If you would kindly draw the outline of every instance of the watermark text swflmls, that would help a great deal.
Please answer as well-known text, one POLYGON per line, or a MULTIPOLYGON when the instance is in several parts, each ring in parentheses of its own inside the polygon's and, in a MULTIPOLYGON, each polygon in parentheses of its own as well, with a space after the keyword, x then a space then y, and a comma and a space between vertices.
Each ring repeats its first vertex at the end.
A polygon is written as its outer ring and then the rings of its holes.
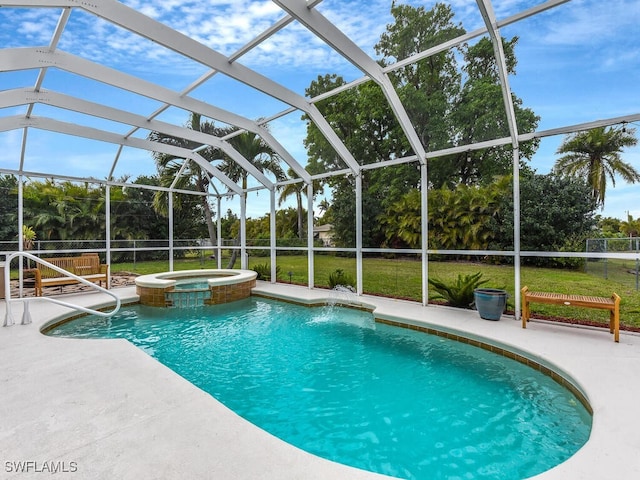
POLYGON ((20 460, 18 461, 4 461, 4 471, 7 473, 47 473, 51 474, 68 473, 73 473, 78 471, 78 463, 74 461, 46 461, 24 460, 20 460))

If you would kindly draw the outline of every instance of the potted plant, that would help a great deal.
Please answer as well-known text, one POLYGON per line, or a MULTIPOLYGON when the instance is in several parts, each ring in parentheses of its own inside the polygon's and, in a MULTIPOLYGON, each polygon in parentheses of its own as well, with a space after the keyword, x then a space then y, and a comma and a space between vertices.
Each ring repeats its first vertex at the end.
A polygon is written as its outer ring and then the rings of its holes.
POLYGON ((508 295, 506 290, 502 289, 488 288, 476 288, 474 291, 474 298, 475 306, 481 318, 495 321, 499 320, 505 309, 508 295))

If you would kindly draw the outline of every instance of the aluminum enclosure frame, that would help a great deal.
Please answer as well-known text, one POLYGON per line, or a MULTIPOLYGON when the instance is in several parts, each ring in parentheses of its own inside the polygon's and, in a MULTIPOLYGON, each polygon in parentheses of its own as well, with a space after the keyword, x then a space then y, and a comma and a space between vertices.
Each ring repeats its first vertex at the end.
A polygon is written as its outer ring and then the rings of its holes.
MULTIPOLYGON (((362 240, 362 172, 400 163, 419 162, 422 185, 428 184, 427 159, 444 155, 509 144, 513 150, 514 248, 512 252, 472 252, 478 254, 513 255, 516 270, 514 287, 516 292, 520 290, 520 256, 533 254, 520 251, 519 145, 523 141, 582 130, 599 126, 640 121, 640 113, 561 127, 556 129, 522 134, 518 129, 500 33, 501 28, 565 4, 571 0, 549 0, 504 19, 497 19, 491 0, 477 0, 476 5, 484 27, 383 68, 316 8, 323 0, 272 0, 282 11, 283 17, 231 55, 226 56, 190 37, 116 0, 97 0, 91 3, 74 0, 0 0, 0 7, 48 8, 60 10, 60 18, 47 47, 0 48, 0 72, 39 69, 38 78, 34 85, 0 91, 0 108, 25 106, 25 114, 0 117, 0 132, 17 130, 22 132, 22 149, 18 169, 0 169, 0 173, 13 174, 19 178, 19 229, 22 229, 22 184, 24 176, 51 177, 50 173, 24 170, 24 162, 29 130, 40 129, 115 144, 120 147, 104 180, 74 178, 75 181, 89 181, 109 186, 123 186, 113 175, 123 147, 170 154, 195 163, 212 179, 210 195, 217 203, 219 213, 221 198, 231 194, 246 198, 248 191, 256 188, 269 190, 271 221, 271 252, 272 278, 275 279, 276 258, 275 227, 275 193, 278 187, 294 182, 303 182, 308 198, 308 232, 307 239, 309 287, 313 288, 313 181, 332 175, 351 175, 355 176, 356 216, 355 246, 358 295, 363 293, 363 253, 377 250, 364 248, 362 240), (502 90, 504 109, 509 127, 509 136, 438 151, 427 151, 420 141, 403 104, 389 78, 389 73, 483 35, 488 35, 492 42, 502 90), (59 48, 60 39, 75 8, 156 43, 207 68, 207 72, 182 91, 176 91, 74 55, 59 48), (363 73, 364 77, 315 98, 306 98, 275 81, 241 64, 238 60, 293 22, 297 22, 363 73), (319 101, 368 81, 374 81, 380 88, 414 152, 414 156, 363 166, 357 161, 315 105, 319 101), (196 113, 258 135, 284 162, 295 174, 295 178, 282 182, 271 179, 257 169, 224 139, 188 129, 183 126, 155 119, 170 106, 196 113), (312 176, 267 129, 268 122, 293 112, 304 114, 313 122, 344 163, 344 170, 312 176), (192 91, 216 75, 224 75, 285 104, 288 108, 265 119, 250 119, 190 96, 192 91), (162 106, 147 115, 141 115, 45 89, 46 75, 49 69, 57 69, 120 89, 159 102, 162 106), (198 154, 198 149, 187 150, 133 137, 139 129, 153 130, 187 139, 202 145, 217 147, 226 153, 260 185, 245 190, 198 154), (129 129, 125 135, 51 118, 32 116, 35 104, 43 104, 126 125, 129 129)), ((422 220, 422 245, 418 252, 422 257, 422 304, 428 304, 428 258, 430 253, 427 242, 427 189, 423 188, 421 200, 422 220)), ((242 267, 246 269, 246 211, 242 200, 240 246, 242 267)), ((516 317, 520 316, 520 297, 515 295, 516 317)), ((173 209, 169 208, 169 224, 173 225, 173 209)), ((172 187, 170 193, 199 193, 179 191, 172 187)), ((216 225, 220 242, 220 222, 216 225)), ((111 254, 107 239, 107 257, 111 254)), ((107 233, 110 228, 107 214, 107 233)))

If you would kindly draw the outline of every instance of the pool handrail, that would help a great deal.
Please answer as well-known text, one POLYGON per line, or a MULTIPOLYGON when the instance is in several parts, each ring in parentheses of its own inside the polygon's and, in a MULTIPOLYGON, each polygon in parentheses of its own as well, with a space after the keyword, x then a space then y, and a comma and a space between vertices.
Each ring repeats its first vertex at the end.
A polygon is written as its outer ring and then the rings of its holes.
POLYGON ((31 319, 28 306, 30 301, 36 298, 27 298, 23 297, 11 299, 10 274, 10 263, 15 258, 28 258, 38 263, 46 266, 81 283, 94 288, 112 297, 115 301, 115 306, 113 310, 109 312, 104 312, 85 307, 49 297, 37 297, 38 300, 47 301, 53 303, 86 313, 97 315, 103 317, 111 317, 119 311, 121 304, 120 298, 110 291, 68 271, 27 252, 16 252, 6 255, 4 274, 4 279, 6 310, 3 327, 11 326, 15 324, 11 310, 11 302, 22 301, 24 304, 24 310, 21 324, 23 325, 31 323, 31 319))

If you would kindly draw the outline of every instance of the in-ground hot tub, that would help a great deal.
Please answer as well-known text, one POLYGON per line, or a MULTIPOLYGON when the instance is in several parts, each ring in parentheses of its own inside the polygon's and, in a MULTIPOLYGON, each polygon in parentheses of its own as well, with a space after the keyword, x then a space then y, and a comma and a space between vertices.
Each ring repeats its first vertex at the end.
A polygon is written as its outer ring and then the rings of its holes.
POLYGON ((140 303, 144 305, 163 307, 174 306, 178 298, 183 299, 192 297, 206 305, 226 303, 246 298, 251 295, 251 290, 256 284, 257 272, 250 270, 220 269, 204 269, 200 270, 187 270, 145 275, 136 278, 136 292, 140 297, 140 303))

